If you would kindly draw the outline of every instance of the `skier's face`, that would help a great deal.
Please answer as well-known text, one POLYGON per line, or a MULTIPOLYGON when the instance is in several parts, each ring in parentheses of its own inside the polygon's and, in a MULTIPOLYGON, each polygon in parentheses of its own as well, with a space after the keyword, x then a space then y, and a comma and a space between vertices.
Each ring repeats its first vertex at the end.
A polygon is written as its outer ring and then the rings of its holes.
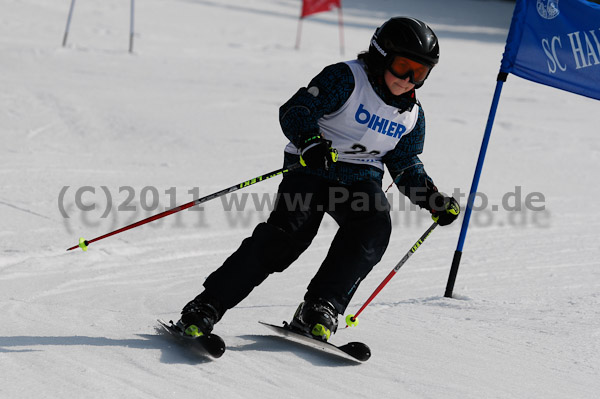
POLYGON ((384 74, 384 79, 387 86, 391 93, 396 96, 409 92, 415 88, 415 84, 410 83, 410 77, 408 77, 401 79, 395 76, 387 69, 384 74))

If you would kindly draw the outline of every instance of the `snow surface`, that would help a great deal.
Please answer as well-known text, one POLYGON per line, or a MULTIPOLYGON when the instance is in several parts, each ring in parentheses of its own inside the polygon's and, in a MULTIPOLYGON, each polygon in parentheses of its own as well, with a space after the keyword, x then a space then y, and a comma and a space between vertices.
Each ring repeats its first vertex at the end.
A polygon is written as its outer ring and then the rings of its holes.
MULTIPOLYGON (((437 229, 361 316, 360 326, 339 331, 332 342, 366 341, 374 353, 369 363, 357 365, 281 342, 255 321, 279 322, 290 319, 336 230, 328 218, 311 248, 285 273, 274 275, 225 316, 216 329, 230 345, 224 357, 213 362, 190 355, 154 330, 156 318, 177 318, 182 306, 201 291, 201 283, 269 213, 248 205, 245 212, 229 211, 219 199, 207 204, 204 212, 185 212, 91 245, 89 251, 64 252, 82 236, 90 239, 164 209, 172 201, 179 204, 280 167, 285 139, 278 126, 278 107, 326 65, 349 58, 366 48, 374 28, 392 15, 410 15, 429 21, 441 39, 442 59, 419 94, 428 116, 428 138, 423 160, 441 190, 468 193, 514 3, 503 1, 447 0, 344 0, 346 55, 339 55, 336 11, 305 19, 300 51, 294 50, 300 2, 289 0, 147 0, 137 3, 134 54, 128 54, 129 2, 125 0, 77 1, 67 47, 61 46, 70 0, 0 0, 0 374, 0 398, 202 397, 207 398, 597 398, 600 394, 600 281, 598 201, 599 197, 598 102, 510 76, 505 85, 480 186, 489 201, 487 208, 474 214, 453 299, 442 297, 461 224, 437 229), (510 212, 501 207, 503 196, 520 191, 522 205, 527 195, 543 196, 545 211, 510 212), (96 192, 82 192, 83 205, 96 204, 96 210, 82 211, 75 205, 76 191, 87 186, 96 192), (154 211, 154 194, 161 206, 154 211)), ((355 312, 431 222, 423 212, 394 210, 394 232, 386 256, 360 288, 348 310, 355 312)), ((276 191, 278 178, 244 190, 259 200, 276 191)), ((396 207, 406 204, 392 187, 396 207)), ((505 203, 514 207, 515 197, 509 195, 505 203)))

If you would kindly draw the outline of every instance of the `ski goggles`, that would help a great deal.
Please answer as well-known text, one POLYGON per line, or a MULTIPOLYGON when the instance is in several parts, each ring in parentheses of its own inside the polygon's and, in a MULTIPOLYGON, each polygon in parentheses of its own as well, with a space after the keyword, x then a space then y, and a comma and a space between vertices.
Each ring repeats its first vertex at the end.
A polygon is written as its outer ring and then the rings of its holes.
POLYGON ((418 62, 402 56, 395 56, 389 66, 388 69, 394 76, 400 79, 404 79, 409 78, 410 83, 415 84, 422 84, 428 76, 432 68, 432 67, 418 62))

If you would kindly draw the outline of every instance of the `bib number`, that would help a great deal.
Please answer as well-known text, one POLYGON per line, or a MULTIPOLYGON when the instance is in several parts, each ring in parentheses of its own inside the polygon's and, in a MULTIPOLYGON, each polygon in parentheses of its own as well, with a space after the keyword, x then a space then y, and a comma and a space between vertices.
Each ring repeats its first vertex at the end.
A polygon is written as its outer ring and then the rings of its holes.
POLYGON ((345 151, 342 153, 347 154, 363 154, 378 155, 382 152, 376 150, 368 151, 368 150, 365 146, 358 143, 356 143, 352 145, 352 151, 345 151))

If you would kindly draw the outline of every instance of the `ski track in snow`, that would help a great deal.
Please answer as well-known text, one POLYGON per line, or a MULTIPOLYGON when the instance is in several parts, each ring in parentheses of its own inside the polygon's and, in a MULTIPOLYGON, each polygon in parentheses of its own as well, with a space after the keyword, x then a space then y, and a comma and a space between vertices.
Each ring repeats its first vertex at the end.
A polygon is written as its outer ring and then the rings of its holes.
MULTIPOLYGON (((82 235, 89 239, 150 215, 140 210, 142 188, 157 187, 162 208, 170 202, 165 190, 176 186, 178 203, 190 201, 190 188, 204 195, 280 167, 285 138, 279 132, 277 108, 326 65, 346 59, 365 49, 375 27, 392 15, 409 14, 429 22, 441 38, 442 60, 418 94, 427 112, 428 138, 422 159, 440 190, 468 192, 512 12, 512 2, 488 0, 344 1, 346 56, 338 54, 337 12, 325 13, 304 20, 300 51, 293 50, 299 1, 267 1, 150 0, 137 4, 134 55, 127 52, 129 1, 77 2, 66 49, 60 46, 69 3, 40 0, 0 0, 0 127, 0 315, 0 398, 124 397, 292 398, 596 398, 600 389, 600 283, 598 223, 591 204, 600 194, 596 179, 599 148, 595 118, 598 102, 511 77, 505 85, 480 186, 492 205, 500 205, 506 192, 543 193, 546 212, 483 211, 473 215, 453 299, 442 297, 460 228, 459 224, 437 229, 361 315, 359 327, 338 330, 333 342, 365 341, 374 352, 369 362, 358 365, 280 340, 256 322, 289 321, 336 232, 333 221, 327 218, 311 248, 285 273, 275 274, 223 318, 216 328, 229 347, 217 362, 190 353, 156 331, 156 319, 176 319, 182 306, 201 291, 203 281, 269 213, 255 209, 228 213, 219 199, 206 204, 205 213, 186 212, 90 245, 89 252, 66 251, 82 235), (102 185, 112 193, 115 209, 124 199, 123 185, 134 189, 136 212, 112 212, 103 219, 102 185), (95 212, 80 212, 73 202, 76 188, 94 186, 97 194, 85 193, 82 202, 99 204, 95 212), (56 197, 68 185, 64 208, 70 218, 61 216, 56 197)), ((355 312, 430 224, 426 214, 396 210, 390 248, 355 296, 347 312, 355 312)), ((279 182, 275 179, 249 188, 247 193, 273 194, 279 182)))

